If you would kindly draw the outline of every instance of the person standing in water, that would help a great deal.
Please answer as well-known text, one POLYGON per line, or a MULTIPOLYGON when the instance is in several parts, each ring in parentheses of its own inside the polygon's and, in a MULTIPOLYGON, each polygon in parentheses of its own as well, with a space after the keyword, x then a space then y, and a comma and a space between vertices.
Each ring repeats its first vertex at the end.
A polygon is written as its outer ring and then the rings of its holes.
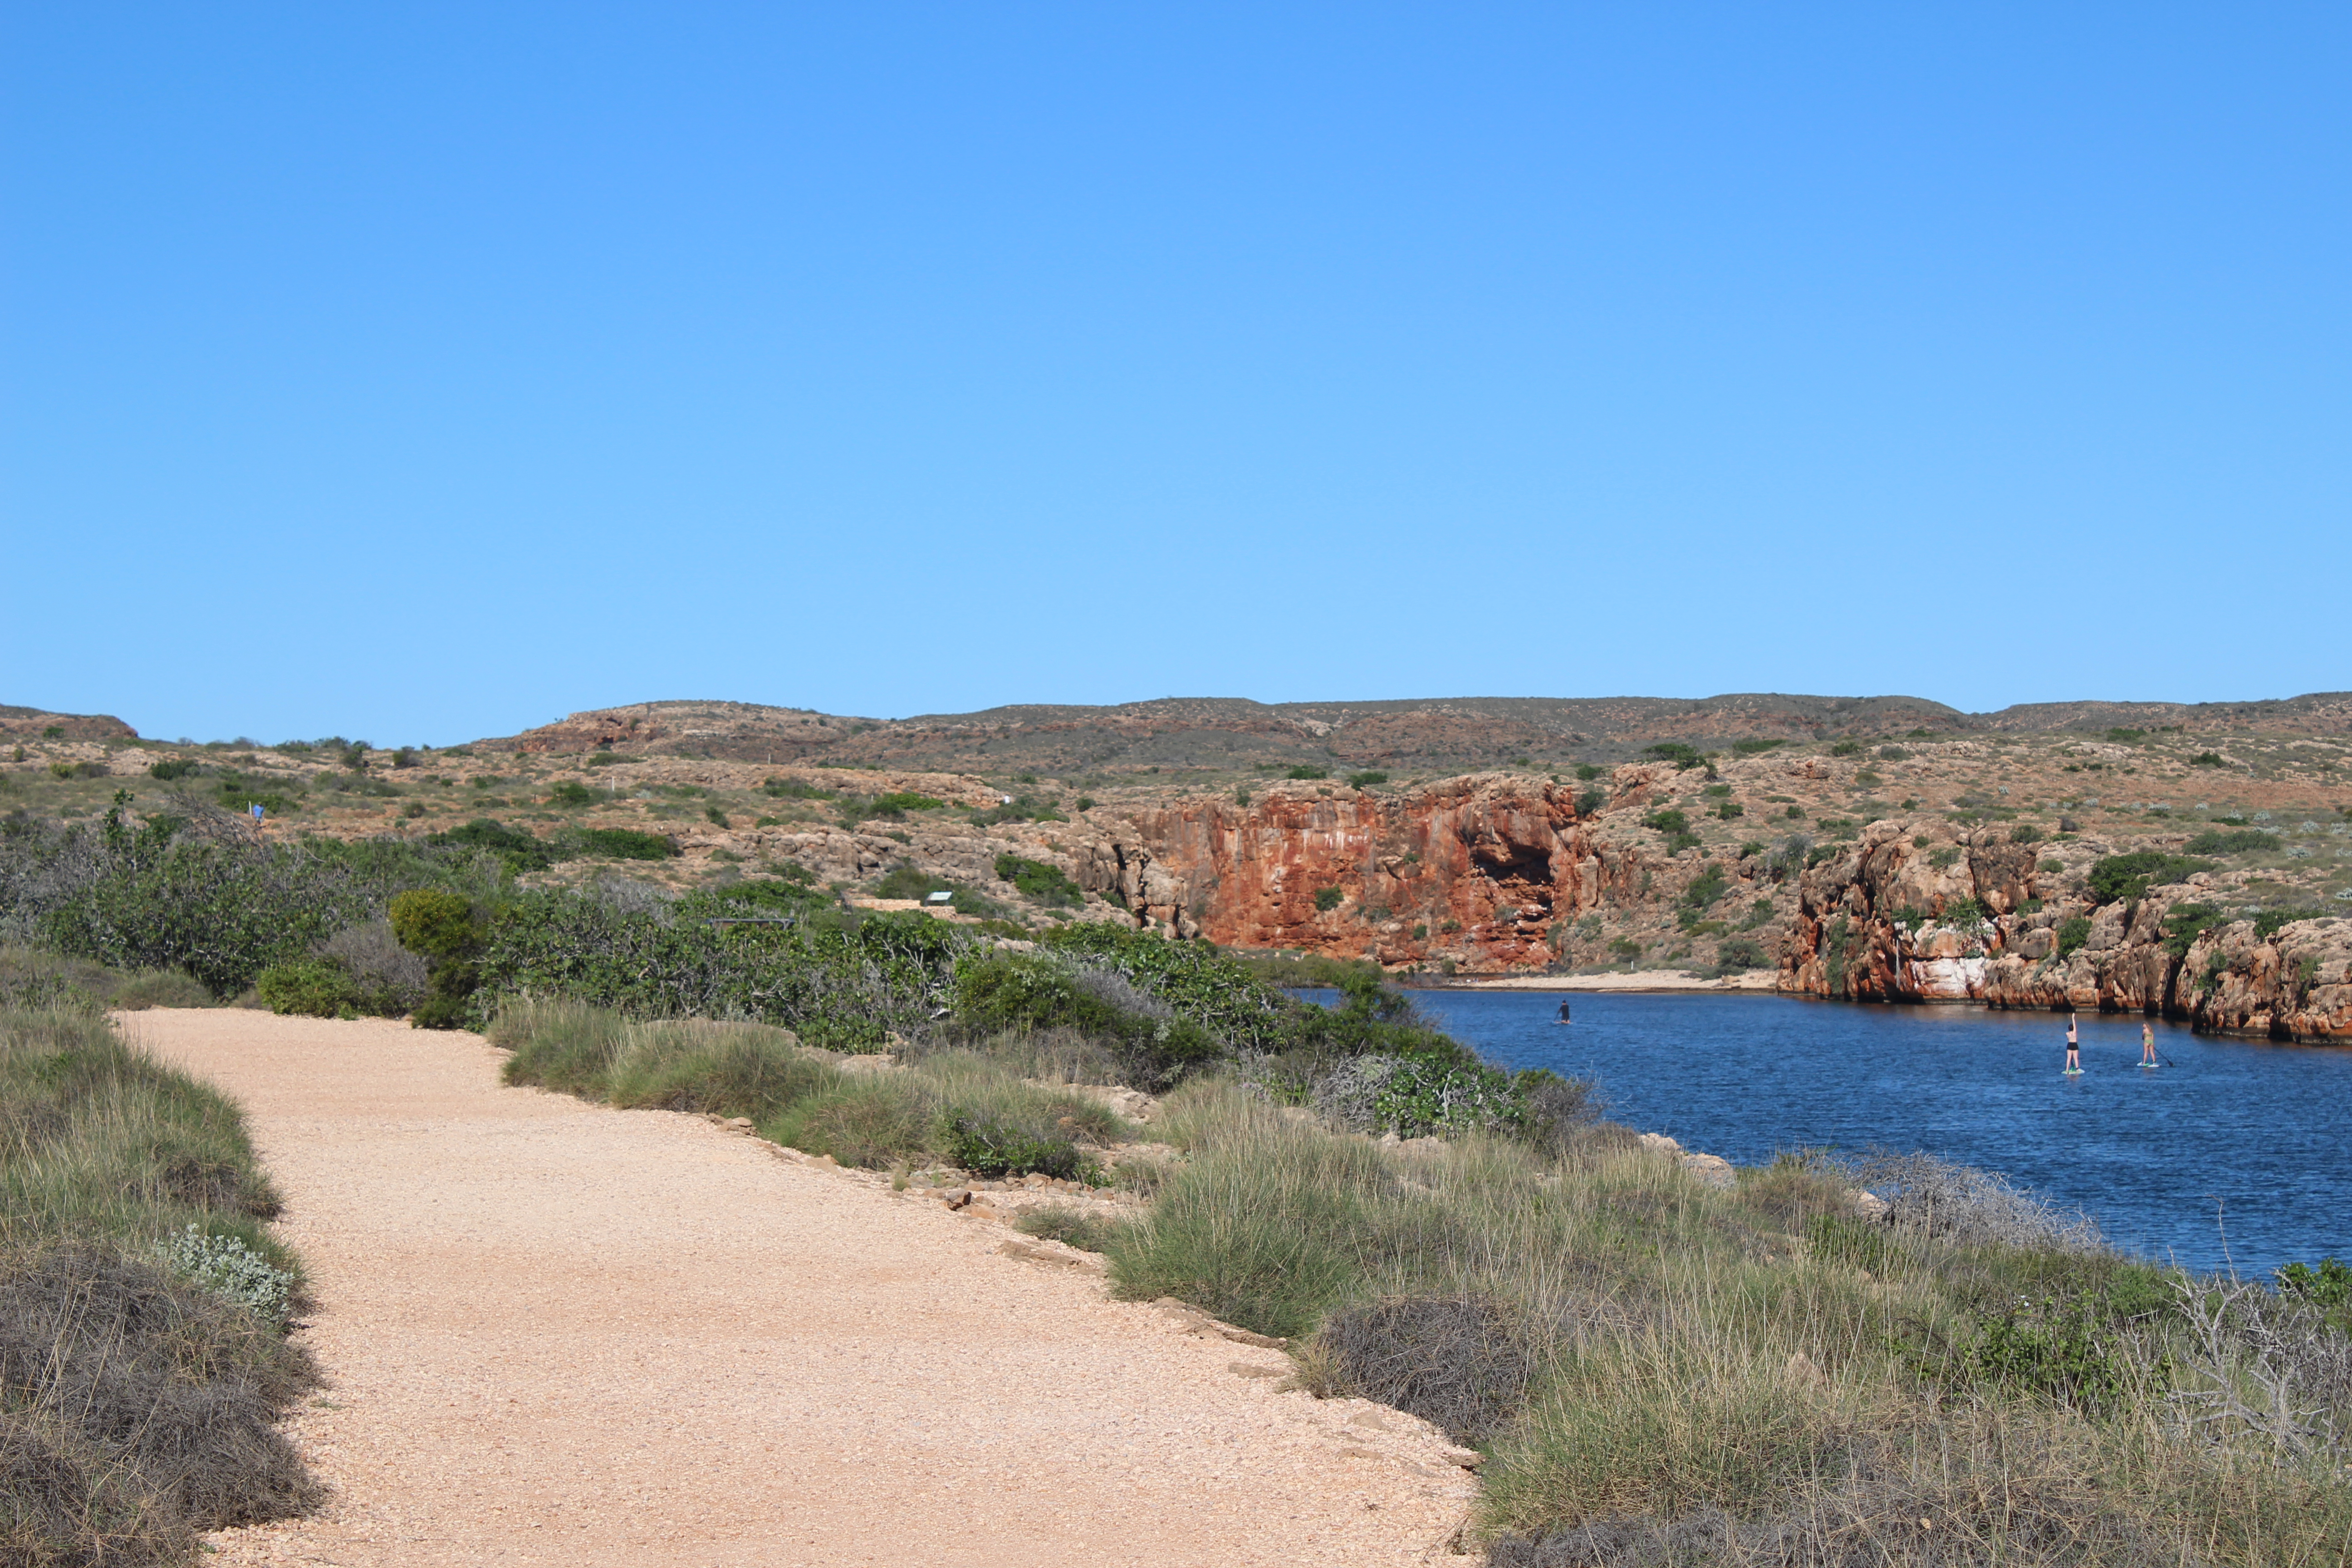
POLYGON ((2141 1065, 2145 1067, 2154 1067, 2158 1065, 2153 1035, 2152 1024, 2144 1019, 2142 1027, 2143 1046, 2143 1054, 2141 1065))
POLYGON ((2065 1071, 2069 1076, 2080 1074, 2078 1027, 2075 1015, 2070 1012, 2066 1034, 2066 1061, 2065 1071))
POLYGON ((1571 1023, 1570 1001, 1563 999, 1559 1005, 1557 1021, 1561 1024, 1567 1024, 1571 1023))

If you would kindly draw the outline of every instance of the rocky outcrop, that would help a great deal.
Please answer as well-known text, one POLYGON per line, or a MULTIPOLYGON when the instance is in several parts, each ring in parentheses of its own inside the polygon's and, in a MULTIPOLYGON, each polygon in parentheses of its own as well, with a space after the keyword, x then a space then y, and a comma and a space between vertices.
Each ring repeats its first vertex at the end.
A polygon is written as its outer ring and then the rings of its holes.
MULTIPOLYGON (((2185 948, 2165 930, 2169 913, 2213 896, 2210 875, 2152 889, 2138 900, 2095 903, 2080 873, 2042 873, 2033 845, 2012 843, 2000 826, 1954 829, 1903 819, 1871 824, 1857 842, 1802 874, 1798 911, 1783 946, 1782 988, 1807 995, 1915 1002, 1973 1002, 2003 1008, 2139 1012, 2188 1019, 2200 1032, 2307 1042, 2352 1041, 2352 921, 2328 918, 2294 922, 2264 936, 2252 918, 2213 929, 2185 948), (2062 933, 2079 919, 2088 932, 2068 952, 2062 933)), ((2084 869, 2110 849, 2095 840, 2068 844, 2066 862, 2084 869)))
MULTIPOLYGON (((1273 785, 1249 801, 1192 798, 1139 811, 1102 838, 1068 847, 1081 885, 1120 900, 1140 920, 1224 944, 1373 958, 1389 966, 1452 961, 1465 973, 1499 973, 1553 963, 1559 926, 1601 908, 1670 898, 1713 862, 1669 858, 1654 837, 1629 827, 1666 769, 1622 767, 1589 810, 1579 807, 1580 787, 1507 774, 1473 774, 1388 796, 1314 784, 1273 785), (1626 822, 1626 831, 1608 831, 1603 816, 1626 822)), ((1726 873, 1732 892, 1762 870, 1760 864, 1726 873)))

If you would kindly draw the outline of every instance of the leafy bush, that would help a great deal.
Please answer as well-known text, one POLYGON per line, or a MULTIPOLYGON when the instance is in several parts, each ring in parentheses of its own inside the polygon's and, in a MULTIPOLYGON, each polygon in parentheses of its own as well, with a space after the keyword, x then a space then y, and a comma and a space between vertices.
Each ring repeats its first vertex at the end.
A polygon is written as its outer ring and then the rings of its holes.
POLYGON ((1784 738, 1751 738, 1733 742, 1732 748, 1735 752, 1748 755, 1761 754, 1789 743, 1784 738))
POLYGON ((2221 767, 2226 765, 2225 759, 2214 752, 2208 751, 2197 754, 2190 759, 2191 765, 2200 767, 2221 767))
POLYGON ((549 798, 551 804, 566 807, 582 807, 593 804, 598 798, 595 791, 584 784, 572 781, 562 781, 553 786, 549 798))
POLYGON ((1351 787, 1361 789, 1389 782, 1389 774, 1384 771, 1366 770, 1349 773, 1346 779, 1351 787))
POLYGON ((1328 886, 1314 889, 1313 900, 1316 909, 1320 912, 1328 912, 1339 908, 1345 899, 1344 889, 1336 886, 1328 886))
POLYGON ((2012 826, 2007 837, 2011 844, 2025 845, 2035 843, 2042 837, 2042 830, 2038 825, 2022 821, 2012 826))
POLYGON ((1049 908, 1076 907, 1084 901, 1084 891, 1057 867, 1008 853, 998 855, 993 867, 997 879, 1011 883, 1023 897, 1049 908))
POLYGON ((2069 956, 2086 943, 2092 932, 2093 923, 2089 917, 2077 915, 2067 920, 2057 928, 2056 940, 2056 955, 2062 959, 2069 956))
POLYGON ((764 794, 776 798, 830 800, 835 798, 836 791, 798 781, 771 778, 763 782, 761 788, 764 794))
POLYGON ((588 828, 578 830, 577 840, 583 853, 612 858, 643 860, 662 860, 678 853, 676 845, 665 836, 625 828, 588 828))
POLYGON ((2096 860, 2089 872, 2088 888, 2095 902, 2134 901, 2143 896, 2149 887, 2179 882, 2198 872, 2212 869, 2211 862, 2147 849, 2096 860))
POLYGON ((1770 967, 1772 960, 1760 942, 1752 937, 1731 937, 1718 943, 1717 967, 1727 972, 1741 971, 1770 967))
POLYGON ((1045 1138, 993 1118, 954 1115, 949 1121, 941 1144, 944 1153, 957 1165, 976 1174, 993 1177, 1036 1173, 1065 1179, 1078 1177, 1086 1166, 1075 1145, 1066 1140, 1045 1138))
POLYGON ((360 990, 340 965, 321 959, 307 958, 262 970, 255 984, 262 1000, 274 1014, 327 1017, 352 1017, 359 1016, 360 990))
POLYGON ((1574 802, 1576 813, 1580 817, 1590 817, 1599 813, 1607 804, 1608 796, 1605 791, 1595 788, 1580 793, 1574 802))
POLYGON ((163 781, 171 781, 202 773, 202 764, 192 759, 178 758, 161 761, 152 765, 148 771, 152 777, 163 781))
POLYGON ((1864 749, 1862 742, 1848 739, 1836 742, 1830 747, 1830 753, 1833 756, 1843 757, 1858 754, 1864 749))
POLYGON ((2184 847, 2186 853, 2191 856, 2230 855, 2276 851, 2282 847, 2283 840, 2276 835, 2258 829, 2230 831, 2210 829, 2190 838, 2184 847))
POLYGON ((2111 742, 2121 743, 2133 743, 2145 740, 2147 731, 2142 729, 2127 727, 2111 727, 2105 732, 2105 739, 2111 742))
POLYGON ((1672 763, 1678 771, 1686 771, 1705 766, 1706 759, 1697 749, 1685 742, 1660 742, 1645 747, 1643 753, 1672 763))
POLYGON ((1575 776, 1580 782, 1591 782, 1603 776, 1607 770, 1595 764, 1580 763, 1575 768, 1575 776))
POLYGON ((992 807, 974 812, 971 819, 975 826, 985 827, 1007 822, 1066 821, 1050 803, 1024 795, 992 807))
POLYGON ((486 818, 477 818, 459 827, 427 836, 426 843, 436 846, 458 846, 487 850, 496 856, 515 874, 547 868, 557 858, 555 847, 526 830, 486 818))
POLYGON ((1290 767, 1286 775, 1288 779, 1302 781, 1321 780, 1328 779, 1330 775, 1328 769, 1307 764, 1301 764, 1290 767))
POLYGON ((2189 950, 2205 931, 2228 923, 2229 916, 2220 909, 2192 902, 2183 902, 2166 910, 2162 924, 2167 952, 2177 960, 2185 956, 2189 950))

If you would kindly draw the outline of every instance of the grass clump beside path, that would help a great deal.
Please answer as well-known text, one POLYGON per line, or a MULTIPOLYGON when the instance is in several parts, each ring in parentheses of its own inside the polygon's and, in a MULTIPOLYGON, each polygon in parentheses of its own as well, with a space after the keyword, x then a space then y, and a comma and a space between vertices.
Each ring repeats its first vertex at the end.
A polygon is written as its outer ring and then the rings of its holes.
POLYGON ((1083 1147, 1123 1136, 1126 1124, 1092 1097, 1028 1082, 1055 1059, 1047 1047, 1024 1041, 998 1055, 947 1047, 917 1056, 905 1067, 849 1072, 787 1030, 762 1025, 685 1019, 632 1022, 619 1014, 570 1001, 516 998, 503 1005, 489 1029, 490 1040, 515 1052, 504 1068, 508 1082, 540 1085, 625 1108, 657 1108, 746 1118, 772 1141, 866 1169, 943 1160, 997 1173, 1080 1174, 1087 1165, 1083 1147))
POLYGON ((197 1531, 289 1516, 310 1505, 317 1489, 274 1424, 315 1380, 310 1363, 284 1338, 283 1302, 297 1282, 292 1261, 262 1229, 278 1206, 232 1104, 217 1092, 152 1060, 87 1005, 0 1010, 0 1562, 32 1564, 182 1563, 194 1559, 197 1531))
POLYGON ((1480 1515, 1500 1564, 2338 1564, 2352 1546, 2352 1499, 2336 1436, 2352 1436, 2352 1348, 2318 1316, 2265 1292, 2169 1276, 2121 1258, 1997 1180, 1916 1158, 1863 1170, 1896 1199, 1890 1219, 1868 1220, 1853 1205, 1854 1170, 1801 1157, 1748 1173, 1727 1192, 1597 1123, 1545 1148, 1485 1132, 1403 1151, 1302 1121, 1228 1083, 1197 1082, 1169 1097, 1155 1130, 1185 1152, 1144 1221, 1093 1237, 1108 1255, 1114 1289, 1136 1300, 1171 1294, 1255 1331, 1294 1337, 1304 1384, 1318 1393, 1360 1394, 1414 1411, 1490 1454, 1480 1515), (2284 1439, 2257 1390, 2284 1376, 2295 1436, 2284 1439))

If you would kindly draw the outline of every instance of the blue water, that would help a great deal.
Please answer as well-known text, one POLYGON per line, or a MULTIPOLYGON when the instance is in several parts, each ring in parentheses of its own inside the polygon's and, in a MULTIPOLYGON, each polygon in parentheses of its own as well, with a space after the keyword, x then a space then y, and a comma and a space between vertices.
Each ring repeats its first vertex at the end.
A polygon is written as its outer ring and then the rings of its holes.
POLYGON ((1797 1147, 1918 1149, 2000 1173, 2095 1217, 2115 1245, 2199 1268, 2220 1268, 2226 1255, 2243 1274, 2352 1250, 2352 1048, 2285 1047, 2196 1037, 2184 1026, 2156 1024, 2158 1050, 2172 1065, 2140 1070, 2138 1017, 2081 1016, 2084 1076, 2063 1077, 2064 1015, 1991 1012, 1970 1007, 1871 1005, 1734 994, 1571 994, 1572 1025, 1555 1023, 1560 994, 1420 991, 1414 999, 1456 1037, 1513 1069, 1539 1067, 1598 1080, 1614 1120, 1747 1164, 1797 1147))

